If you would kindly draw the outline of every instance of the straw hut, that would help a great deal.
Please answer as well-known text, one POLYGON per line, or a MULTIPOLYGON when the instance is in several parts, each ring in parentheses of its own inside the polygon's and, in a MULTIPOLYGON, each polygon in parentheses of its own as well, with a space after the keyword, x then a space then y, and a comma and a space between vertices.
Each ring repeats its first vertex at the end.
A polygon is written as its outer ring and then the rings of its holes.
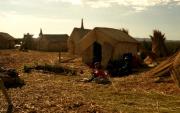
POLYGON ((10 49, 14 48, 15 42, 14 38, 10 35, 8 33, 0 32, 0 49, 10 49))
POLYGON ((41 29, 38 40, 38 50, 43 51, 57 52, 60 51, 67 51, 67 40, 69 36, 66 34, 43 34, 41 29))
POLYGON ((82 57, 83 62, 88 63, 86 64, 91 64, 98 61, 99 62, 101 62, 102 66, 105 67, 106 67, 109 61, 112 60, 118 60, 120 56, 121 56, 126 53, 129 53, 136 54, 138 50, 138 42, 128 34, 124 33, 120 30, 111 28, 104 28, 96 27, 80 40, 78 44, 79 45, 78 50, 79 50, 82 57))
POLYGON ((75 27, 72 32, 69 38, 68 39, 68 52, 73 55, 78 54, 79 53, 77 49, 77 45, 80 40, 90 31, 92 30, 88 29, 84 29, 83 20, 82 18, 81 24, 81 28, 77 28, 75 27))

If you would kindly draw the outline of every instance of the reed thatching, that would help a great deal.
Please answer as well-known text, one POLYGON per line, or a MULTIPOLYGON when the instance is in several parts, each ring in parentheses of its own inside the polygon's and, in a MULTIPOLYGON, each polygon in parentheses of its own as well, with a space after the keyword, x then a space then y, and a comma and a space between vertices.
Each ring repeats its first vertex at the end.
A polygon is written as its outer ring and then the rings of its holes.
POLYGON ((165 34, 162 34, 161 31, 157 30, 154 30, 153 33, 153 35, 150 35, 150 37, 152 41, 152 52, 156 54, 158 58, 159 57, 164 57, 168 55, 168 53, 165 43, 166 37, 165 39, 165 34))
POLYGON ((128 36, 129 34, 129 33, 128 29, 122 28, 119 30, 127 34, 128 36))
POLYGON ((178 52, 173 55, 169 57, 164 61, 162 62, 156 67, 152 70, 151 69, 151 74, 157 77, 164 77, 162 76, 169 74, 167 75, 171 75, 171 76, 176 84, 177 84, 178 87, 180 87, 180 59, 179 61, 180 57, 180 51, 178 52))

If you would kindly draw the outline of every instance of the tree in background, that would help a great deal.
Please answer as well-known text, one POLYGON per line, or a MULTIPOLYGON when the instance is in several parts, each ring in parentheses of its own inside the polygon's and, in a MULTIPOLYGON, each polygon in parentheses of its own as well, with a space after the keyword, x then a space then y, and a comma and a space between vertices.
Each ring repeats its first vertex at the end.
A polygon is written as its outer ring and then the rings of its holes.
POLYGON ((152 45, 151 46, 151 41, 149 41, 143 40, 142 45, 147 51, 151 51, 152 45))
POLYGON ((168 53, 165 43, 166 37, 165 39, 165 34, 162 34, 161 31, 157 30, 154 30, 153 33, 153 35, 150 35, 150 37, 152 41, 152 51, 156 56, 160 57, 164 57, 168 55, 168 53))

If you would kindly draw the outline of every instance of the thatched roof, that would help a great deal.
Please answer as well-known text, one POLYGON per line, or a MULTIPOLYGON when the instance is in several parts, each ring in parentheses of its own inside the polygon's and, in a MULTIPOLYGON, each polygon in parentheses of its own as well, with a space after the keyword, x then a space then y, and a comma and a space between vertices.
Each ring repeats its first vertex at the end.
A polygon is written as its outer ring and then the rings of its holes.
POLYGON ((69 38, 71 39, 69 40, 78 41, 83 37, 90 31, 92 30, 89 29, 77 28, 75 27, 72 32, 69 38))
POLYGON ((105 28, 101 27, 97 27, 93 30, 99 31, 97 32, 102 32, 108 36, 108 37, 113 39, 114 40, 118 41, 119 42, 123 42, 134 43, 138 43, 136 39, 133 38, 129 35, 125 33, 120 30, 112 28, 105 28))
POLYGON ((0 33, 0 37, 1 39, 10 40, 14 40, 14 37, 13 37, 7 33, 1 32, 0 33))
POLYGON ((88 48, 91 44, 92 45, 95 41, 100 40, 104 42, 106 42, 112 45, 113 46, 114 46, 119 43, 121 42, 126 43, 134 43, 138 44, 138 41, 137 41, 129 35, 125 33, 120 30, 112 28, 105 28, 101 27, 97 27, 95 28, 82 38, 79 42, 79 48, 81 52, 88 48))
POLYGON ((51 42, 61 41, 64 42, 62 41, 67 41, 67 40, 69 36, 66 34, 43 34, 43 38, 51 42))

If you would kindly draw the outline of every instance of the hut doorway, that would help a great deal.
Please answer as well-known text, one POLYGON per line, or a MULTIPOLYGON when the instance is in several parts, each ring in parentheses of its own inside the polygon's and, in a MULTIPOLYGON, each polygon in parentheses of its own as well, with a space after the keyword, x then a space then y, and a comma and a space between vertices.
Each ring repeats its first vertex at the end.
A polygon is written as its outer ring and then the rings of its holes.
POLYGON ((101 62, 102 58, 102 48, 100 44, 96 42, 94 42, 93 47, 93 64, 96 62, 101 62))

